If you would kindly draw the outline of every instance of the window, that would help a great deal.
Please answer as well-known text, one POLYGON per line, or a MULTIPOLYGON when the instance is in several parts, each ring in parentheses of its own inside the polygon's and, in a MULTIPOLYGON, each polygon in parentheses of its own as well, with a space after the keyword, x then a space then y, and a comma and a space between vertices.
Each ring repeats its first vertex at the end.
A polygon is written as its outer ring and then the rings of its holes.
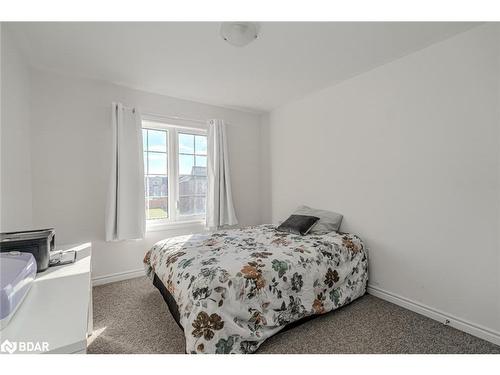
POLYGON ((145 182, 146 216, 147 220, 165 219, 169 217, 168 190, 168 149, 167 144, 168 136, 168 132, 164 130, 156 130, 147 128, 143 128, 143 140, 144 160, 145 182))
POLYGON ((205 215, 207 183, 207 140, 206 136, 186 133, 178 133, 179 145, 179 215, 205 215))
POLYGON ((167 224, 177 222, 199 221, 205 219, 207 184, 207 138, 205 130, 171 125, 163 122, 143 120, 143 140, 145 187, 145 206, 148 225, 167 224))

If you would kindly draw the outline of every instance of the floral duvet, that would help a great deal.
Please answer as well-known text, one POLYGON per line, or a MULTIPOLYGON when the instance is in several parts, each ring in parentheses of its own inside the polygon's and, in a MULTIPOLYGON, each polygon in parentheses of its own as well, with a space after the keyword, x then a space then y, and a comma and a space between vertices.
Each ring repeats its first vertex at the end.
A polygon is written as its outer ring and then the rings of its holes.
POLYGON ((269 337, 281 330, 288 324, 308 316, 326 313, 348 303, 364 294, 368 277, 366 248, 356 235, 334 233, 302 236, 279 232, 271 225, 260 225, 246 228, 226 230, 210 233, 175 237, 158 242, 146 254, 144 260, 147 274, 153 279, 155 273, 176 301, 180 316, 180 323, 184 329, 187 353, 253 353, 269 337))

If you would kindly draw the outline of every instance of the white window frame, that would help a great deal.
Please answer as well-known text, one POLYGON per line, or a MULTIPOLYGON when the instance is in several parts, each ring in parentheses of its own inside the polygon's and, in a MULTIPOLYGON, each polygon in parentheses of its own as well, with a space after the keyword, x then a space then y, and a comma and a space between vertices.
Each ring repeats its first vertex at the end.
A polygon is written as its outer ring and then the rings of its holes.
POLYGON ((168 131, 167 142, 167 157, 168 161, 167 165, 168 187, 168 218, 162 219, 146 220, 146 225, 147 231, 165 230, 193 226, 204 226, 206 215, 187 215, 181 216, 178 212, 178 204, 179 198, 178 194, 179 180, 179 146, 178 133, 184 133, 207 136, 207 128, 200 124, 194 123, 187 121, 175 121, 157 116, 142 115, 142 129, 164 130, 168 131), (145 126, 144 121, 154 123, 154 126, 145 126))

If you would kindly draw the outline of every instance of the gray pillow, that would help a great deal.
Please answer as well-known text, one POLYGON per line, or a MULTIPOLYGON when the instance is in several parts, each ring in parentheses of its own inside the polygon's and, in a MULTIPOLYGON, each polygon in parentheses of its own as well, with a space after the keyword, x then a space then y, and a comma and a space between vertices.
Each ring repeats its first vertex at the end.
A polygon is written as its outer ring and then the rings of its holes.
POLYGON ((314 226, 310 230, 309 234, 325 234, 334 231, 336 232, 339 231, 343 216, 343 215, 330 211, 311 208, 307 206, 302 205, 295 210, 293 214, 300 215, 305 215, 318 217, 319 219, 314 226))

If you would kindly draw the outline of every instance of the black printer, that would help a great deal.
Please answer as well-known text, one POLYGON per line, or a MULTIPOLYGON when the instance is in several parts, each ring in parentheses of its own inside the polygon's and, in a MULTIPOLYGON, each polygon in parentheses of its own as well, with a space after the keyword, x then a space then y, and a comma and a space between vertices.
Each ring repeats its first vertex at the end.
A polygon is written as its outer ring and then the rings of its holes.
POLYGON ((49 267, 50 253, 54 248, 55 244, 55 228, 50 228, 48 229, 25 231, 0 233, 0 252, 9 252, 13 251, 26 252, 33 254, 37 264, 37 272, 41 272, 45 270, 49 267))

